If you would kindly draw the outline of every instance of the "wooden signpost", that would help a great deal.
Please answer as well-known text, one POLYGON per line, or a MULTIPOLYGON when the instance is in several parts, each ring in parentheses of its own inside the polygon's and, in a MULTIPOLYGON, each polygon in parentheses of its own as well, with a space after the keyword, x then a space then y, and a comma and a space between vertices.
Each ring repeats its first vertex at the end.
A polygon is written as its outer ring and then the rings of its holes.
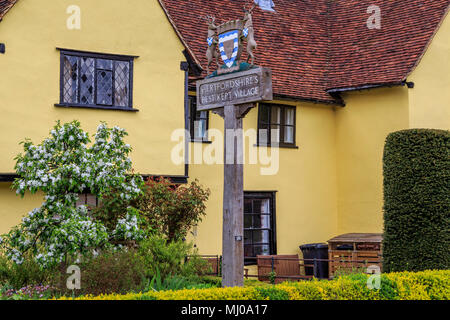
POLYGON ((209 74, 209 65, 215 61, 219 68, 205 79, 197 82, 197 111, 203 111, 210 110, 224 118, 224 181, 223 204, 223 232, 222 255, 222 283, 223 287, 243 286, 244 257, 243 194, 243 143, 242 120, 256 102, 273 100, 271 69, 253 66, 254 55, 253 51, 257 45, 253 37, 254 33, 252 15, 253 7, 247 10, 244 5, 245 19, 228 21, 218 26, 215 25, 215 17, 209 16, 205 17, 208 22, 207 42, 208 46, 206 53, 208 60, 207 70, 209 74), (251 60, 251 64, 239 62, 245 38, 247 42, 247 53, 251 60), (224 65, 220 66, 218 62, 219 52, 224 65))
POLYGON ((243 286, 244 252, 243 209, 243 145, 242 120, 255 103, 260 101, 273 100, 271 75, 271 71, 266 68, 255 67, 247 71, 233 73, 228 75, 214 77, 197 82, 197 110, 211 110, 224 118, 224 177, 223 210, 222 269, 222 283, 224 287, 243 286))

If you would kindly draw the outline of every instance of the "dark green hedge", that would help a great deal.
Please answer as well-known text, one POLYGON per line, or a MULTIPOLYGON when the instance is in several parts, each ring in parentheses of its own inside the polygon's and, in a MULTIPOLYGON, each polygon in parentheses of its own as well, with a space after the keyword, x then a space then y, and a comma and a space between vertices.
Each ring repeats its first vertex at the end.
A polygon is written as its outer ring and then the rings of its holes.
POLYGON ((383 264, 385 272, 404 271, 418 271, 430 269, 448 269, 450 258, 450 230, 449 226, 450 206, 450 131, 419 129, 413 129, 391 133, 387 138, 384 153, 383 163, 384 177, 384 229, 383 252, 383 264))

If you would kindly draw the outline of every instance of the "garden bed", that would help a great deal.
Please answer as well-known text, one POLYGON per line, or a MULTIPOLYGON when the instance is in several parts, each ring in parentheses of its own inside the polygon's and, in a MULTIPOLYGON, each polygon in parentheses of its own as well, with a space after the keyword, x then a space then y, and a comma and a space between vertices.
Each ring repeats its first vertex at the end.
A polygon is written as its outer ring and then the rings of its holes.
MULTIPOLYGON (((379 289, 370 289, 366 283, 370 276, 363 274, 356 274, 343 276, 331 281, 323 280, 317 280, 297 282, 287 282, 276 285, 252 285, 241 288, 237 287, 231 288, 191 289, 161 291, 157 292, 133 293, 122 295, 115 294, 94 296, 83 296, 74 299, 81 300, 448 300, 450 296, 450 269, 441 271, 405 272, 400 273, 382 274, 379 289)), ((61 300, 70 300, 70 297, 62 297, 61 300)))

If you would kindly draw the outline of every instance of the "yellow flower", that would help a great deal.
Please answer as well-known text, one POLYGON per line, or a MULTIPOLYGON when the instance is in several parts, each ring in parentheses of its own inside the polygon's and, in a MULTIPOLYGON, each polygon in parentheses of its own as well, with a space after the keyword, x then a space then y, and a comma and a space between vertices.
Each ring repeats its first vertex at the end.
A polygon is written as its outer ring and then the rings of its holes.
MULTIPOLYGON (((430 271, 419 272, 406 272, 386 274, 381 276, 392 285, 392 290, 384 293, 383 288, 379 290, 368 290, 363 276, 360 280, 344 277, 329 281, 325 280, 318 280, 294 282, 286 282, 275 286, 267 285, 247 287, 196 289, 171 290, 155 292, 119 294, 107 294, 96 296, 88 295, 75 298, 77 300, 147 300, 151 299, 162 300, 266 300, 271 298, 287 297, 291 300, 341 300, 386 299, 387 296, 392 299, 415 300, 427 300, 431 299, 450 300, 450 270, 430 271)), ((61 297, 60 300, 72 300, 72 297, 61 297)))

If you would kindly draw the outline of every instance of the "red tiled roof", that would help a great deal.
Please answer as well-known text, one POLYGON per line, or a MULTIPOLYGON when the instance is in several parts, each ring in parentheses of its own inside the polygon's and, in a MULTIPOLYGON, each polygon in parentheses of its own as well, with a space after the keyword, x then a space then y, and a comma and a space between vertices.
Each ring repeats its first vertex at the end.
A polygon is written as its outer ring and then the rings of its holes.
POLYGON ((18 0, 0 0, 0 22, 4 16, 14 5, 18 0))
MULTIPOLYGON (((329 103, 337 102, 326 90, 338 91, 343 89, 390 84, 397 84, 405 80, 419 62, 432 38, 449 9, 450 0, 274 0, 276 13, 255 9, 253 13, 255 36, 258 46, 256 53, 256 64, 272 68, 274 93, 279 96, 329 103), (366 9, 371 5, 378 5, 381 9, 381 29, 368 30, 366 23, 369 16, 366 9)), ((242 17, 245 0, 159 0, 173 26, 192 59, 205 70, 206 63, 206 39, 207 25, 199 16, 213 15, 221 22, 242 17)), ((0 0, 0 21, 12 7, 18 0, 0 0)))
MULTIPOLYGON (((326 90, 331 89, 338 89, 401 83, 416 66, 449 8, 450 0, 278 0, 274 0, 276 14, 256 8, 253 13, 253 20, 255 28, 255 38, 258 44, 255 63, 272 68, 274 93, 279 96, 332 103, 338 102, 326 90), (366 9, 371 5, 378 5, 381 9, 381 29, 368 29, 366 23, 370 15, 366 9)), ((199 18, 208 14, 216 17, 218 23, 242 17, 245 0, 159 0, 167 15, 195 60, 205 69, 207 61, 205 56, 207 23, 199 18)))
MULTIPOLYGON (((325 1, 307 0, 302 10, 292 10, 299 7, 290 0, 275 0, 277 13, 267 12, 256 8, 253 12, 253 19, 255 31, 255 39, 258 45, 255 64, 267 66, 272 68, 274 92, 278 94, 293 97, 300 97, 328 102, 334 101, 324 90, 316 90, 319 86, 325 82, 328 45, 327 47, 326 16, 327 7, 325 1)), ((207 62, 205 55, 207 47, 206 41, 207 23, 199 18, 208 14, 213 15, 217 18, 217 23, 238 18, 244 18, 243 5, 246 1, 214 0, 160 0, 167 14, 171 17, 185 42, 205 70, 207 62)), ((247 59, 244 53, 243 58, 247 59)))
POLYGON ((356 87, 388 83, 396 83, 404 81, 418 63, 448 9, 450 1, 444 0, 348 0, 344 1, 330 1, 330 11, 332 15, 330 21, 330 41, 331 45, 328 81, 327 88, 341 88, 356 87), (374 29, 369 30, 366 25, 367 17, 371 15, 366 12, 369 5, 378 5, 381 10, 381 30, 374 29))

